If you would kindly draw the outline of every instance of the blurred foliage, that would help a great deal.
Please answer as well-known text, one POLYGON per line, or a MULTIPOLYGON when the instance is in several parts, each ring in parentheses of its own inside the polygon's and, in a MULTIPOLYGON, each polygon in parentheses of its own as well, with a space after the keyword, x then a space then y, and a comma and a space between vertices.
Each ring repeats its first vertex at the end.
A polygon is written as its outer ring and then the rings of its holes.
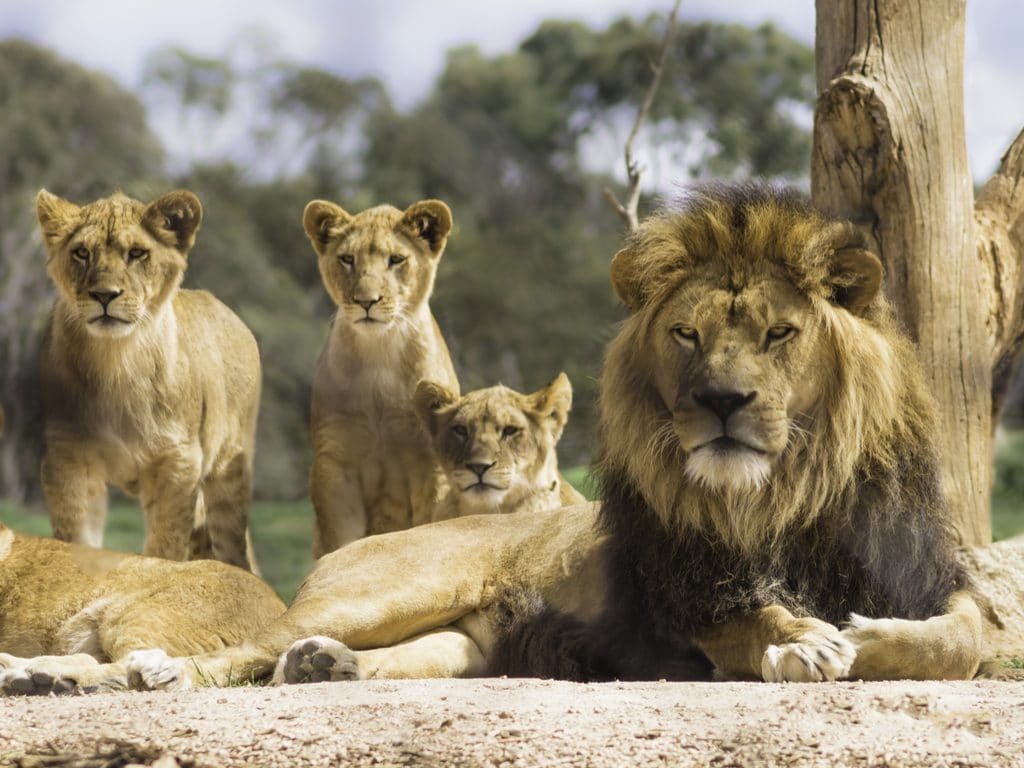
MULTIPOLYGON (((204 203, 204 223, 191 258, 185 285, 210 289, 244 318, 259 340, 265 371, 257 452, 256 493, 259 498, 296 499, 305 495, 309 451, 306 427, 312 371, 334 309, 321 287, 316 260, 300 226, 303 207, 313 197, 331 198, 353 212, 386 201, 401 207, 430 196, 446 200, 454 212, 455 228, 441 264, 432 305, 451 349, 464 390, 501 382, 526 391, 538 388, 564 369, 575 384, 575 410, 559 450, 566 465, 586 462, 591 442, 595 386, 603 347, 622 314, 608 281, 608 265, 621 240, 620 222, 600 193, 620 176, 622 143, 649 79, 665 22, 655 15, 646 19, 623 18, 601 29, 566 21, 545 22, 512 53, 488 57, 472 46, 453 49, 430 92, 407 112, 395 108, 381 82, 351 79, 277 58, 264 38, 244 42, 216 58, 173 47, 152 53, 134 96, 107 79, 23 42, 0 45, 0 140, 5 148, 0 205, 17 207, 20 214, 0 219, 4 270, 14 263, 35 287, 16 305, 0 305, 3 333, 20 338, 16 354, 3 345, 0 395, 16 428, 0 447, 22 464, 15 478, 0 468, 0 496, 25 497, 37 489, 38 439, 16 412, 33 413, 34 353, 49 297, 31 198, 40 185, 83 203, 118 188, 147 200, 174 184, 194 190, 204 203), (146 124, 146 116, 173 131, 163 151, 146 124)), ((655 108, 637 152, 669 146, 684 160, 681 177, 760 174, 803 179, 808 167, 814 54, 770 25, 752 29, 736 25, 681 23, 655 108)), ((643 197, 641 214, 657 202, 643 197)))

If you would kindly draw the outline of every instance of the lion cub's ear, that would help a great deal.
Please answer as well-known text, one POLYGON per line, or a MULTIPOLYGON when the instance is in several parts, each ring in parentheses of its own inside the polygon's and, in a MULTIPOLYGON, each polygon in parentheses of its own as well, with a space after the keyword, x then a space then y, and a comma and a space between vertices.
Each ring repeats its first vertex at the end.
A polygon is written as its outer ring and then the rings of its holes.
POLYGON ((324 200, 313 200, 306 205, 303 215, 303 225, 306 233, 318 255, 324 255, 332 236, 332 230, 349 222, 353 217, 341 207, 332 202, 324 200))
POLYGON ((71 234, 81 211, 80 207, 41 188, 36 197, 36 211, 41 230, 48 245, 57 245, 71 234))
POLYGON ((831 287, 831 300, 856 315, 862 314, 872 302, 880 291, 883 275, 883 269, 880 259, 874 254, 862 248, 854 247, 846 247, 835 251, 830 266, 829 283, 831 287))
POLYGON ((143 224, 159 241, 184 253, 188 252, 194 244, 196 235, 202 220, 202 206, 196 195, 186 190, 175 190, 164 195, 149 204, 144 211, 142 217, 143 224))
POLYGON ((415 237, 425 240, 433 254, 439 256, 444 248, 447 237, 451 230, 453 222, 450 209, 443 201, 430 199, 418 202, 408 207, 404 213, 400 224, 415 237))
POLYGON ((414 409, 431 436, 435 435, 438 429, 439 423, 438 415, 441 411, 457 402, 459 398, 458 394, 440 383, 428 380, 422 380, 418 383, 413 399, 414 409))
POLYGON ((529 405, 533 410, 550 429, 555 440, 559 439, 568 420, 568 416, 572 403, 572 387, 568 377, 563 371, 547 386, 528 396, 529 405))

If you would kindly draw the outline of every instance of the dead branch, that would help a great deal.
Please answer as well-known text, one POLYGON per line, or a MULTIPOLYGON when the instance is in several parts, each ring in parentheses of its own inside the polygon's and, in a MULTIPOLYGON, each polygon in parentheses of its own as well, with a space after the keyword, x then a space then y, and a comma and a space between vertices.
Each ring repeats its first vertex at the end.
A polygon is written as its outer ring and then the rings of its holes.
POLYGON ((631 233, 638 227, 638 210, 640 194, 640 181, 643 169, 633 155, 633 146, 637 136, 650 111, 662 77, 665 62, 677 29, 677 17, 682 0, 675 0, 673 7, 668 16, 665 32, 655 61, 651 63, 652 77, 624 147, 624 158, 629 186, 629 192, 625 203, 620 202, 612 190, 606 186, 603 191, 606 199, 614 211, 622 218, 631 233))

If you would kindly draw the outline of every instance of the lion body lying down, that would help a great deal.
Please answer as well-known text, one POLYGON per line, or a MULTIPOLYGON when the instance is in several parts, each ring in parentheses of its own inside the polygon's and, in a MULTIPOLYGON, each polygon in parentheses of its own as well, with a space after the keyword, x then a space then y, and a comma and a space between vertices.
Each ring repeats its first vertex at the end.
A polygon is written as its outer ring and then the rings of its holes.
POLYGON ((321 559, 286 613, 240 645, 185 660, 154 649, 133 654, 126 663, 144 687, 186 686, 202 681, 224 684, 231 675, 285 681, 497 674, 549 675, 570 679, 706 679, 710 674, 775 681, 972 677, 981 662, 981 616, 963 568, 957 562, 934 449, 935 416, 912 347, 897 329, 880 289, 882 268, 851 224, 827 220, 790 195, 753 186, 710 190, 646 222, 613 261, 611 281, 631 313, 607 352, 600 388, 602 502, 537 513, 466 517, 356 542, 321 559))
POLYGON ((127 687, 127 671, 120 662, 130 651, 157 646, 181 655, 209 652, 252 636, 284 611, 284 605, 269 586, 247 571, 212 560, 183 563, 116 552, 18 534, 0 524, 0 691, 7 693, 67 692, 72 689, 121 689, 127 687))

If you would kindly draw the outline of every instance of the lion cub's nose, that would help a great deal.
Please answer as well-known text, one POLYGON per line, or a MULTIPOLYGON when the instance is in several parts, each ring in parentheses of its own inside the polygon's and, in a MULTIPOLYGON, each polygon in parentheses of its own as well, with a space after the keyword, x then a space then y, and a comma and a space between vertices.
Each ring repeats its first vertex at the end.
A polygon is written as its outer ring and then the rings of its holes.
POLYGON ((369 312, 372 306, 379 302, 382 297, 378 297, 370 300, 356 300, 357 304, 364 308, 364 311, 369 312))
POLYGON ((693 399, 699 405, 715 413, 724 423, 731 414, 753 401, 757 395, 756 391, 744 394, 739 392, 726 390, 705 390, 693 393, 693 399))
POLYGON ((480 478, 492 467, 494 466, 494 462, 489 463, 467 463, 466 466, 469 470, 473 472, 480 478))
POLYGON ((123 291, 117 290, 115 291, 91 291, 89 295, 106 309, 111 302, 123 293, 123 291))

